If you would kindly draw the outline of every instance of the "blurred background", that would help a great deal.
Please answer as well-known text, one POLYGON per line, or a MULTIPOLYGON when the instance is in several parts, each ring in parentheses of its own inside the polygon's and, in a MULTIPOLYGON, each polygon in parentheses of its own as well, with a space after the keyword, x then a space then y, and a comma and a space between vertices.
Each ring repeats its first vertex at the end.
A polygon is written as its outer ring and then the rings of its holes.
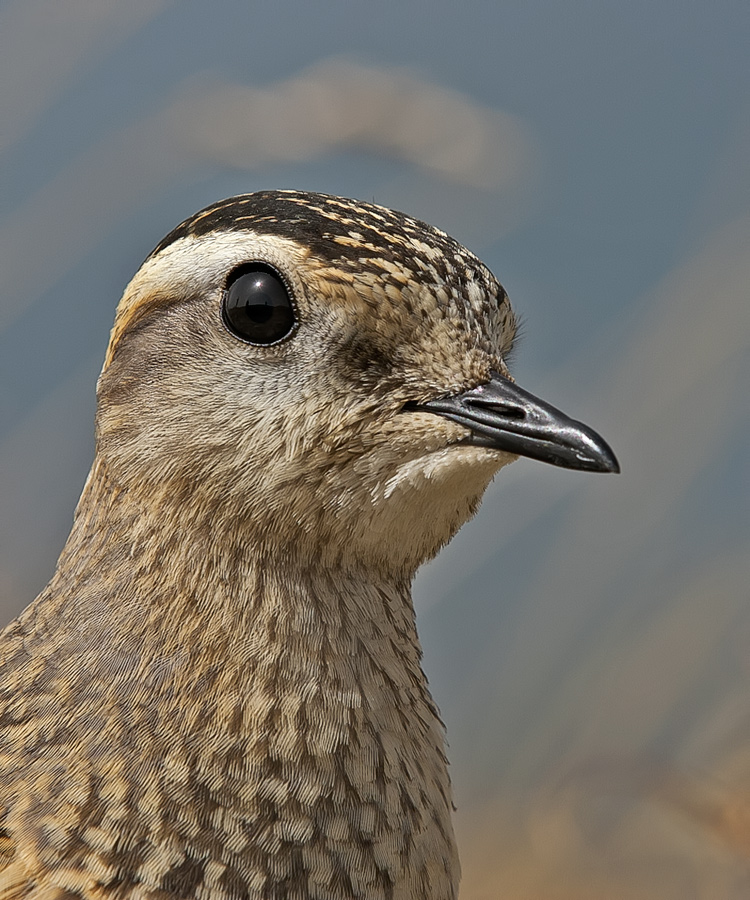
POLYGON ((750 895, 750 154, 750 8, 746 1, 630 0, 416 2, 408 0, 249 3, 244 0, 4 0, 0 5, 0 608, 5 622, 30 601, 51 575, 91 459, 95 383, 121 290, 154 245, 180 220, 218 198, 262 188, 290 186, 376 201, 428 220, 469 245, 500 277, 526 324, 513 369, 521 384, 601 431, 619 454, 624 472, 616 477, 583 475, 521 460, 500 474, 477 517, 417 579, 415 594, 428 674, 448 728, 464 874, 462 900, 580 900, 584 898, 745 898, 750 895))

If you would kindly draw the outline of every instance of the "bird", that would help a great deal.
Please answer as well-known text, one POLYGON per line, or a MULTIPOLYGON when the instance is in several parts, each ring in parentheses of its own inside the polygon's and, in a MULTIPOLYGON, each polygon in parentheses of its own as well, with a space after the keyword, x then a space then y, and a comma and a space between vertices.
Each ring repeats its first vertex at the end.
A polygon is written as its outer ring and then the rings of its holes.
POLYGON ((520 455, 582 471, 619 472, 614 452, 599 434, 516 385, 507 366, 518 325, 504 288, 478 258, 447 234, 419 220, 375 204, 310 192, 269 190, 228 198, 189 217, 158 244, 129 283, 119 304, 97 389, 95 456, 53 577, 45 589, 0 636, 0 900, 207 900, 456 900, 460 878, 443 726, 423 670, 410 587, 415 574, 472 515, 497 471, 520 455))

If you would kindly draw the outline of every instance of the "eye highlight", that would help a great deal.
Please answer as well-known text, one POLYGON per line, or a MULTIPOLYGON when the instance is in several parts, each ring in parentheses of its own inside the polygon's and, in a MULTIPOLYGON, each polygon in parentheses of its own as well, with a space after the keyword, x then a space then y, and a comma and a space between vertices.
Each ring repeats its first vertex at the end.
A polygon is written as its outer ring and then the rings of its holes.
POLYGON ((284 340, 296 329, 297 321, 290 288, 281 274, 274 268, 265 263, 245 263, 230 273, 222 300, 222 318, 229 331, 242 340, 255 345, 268 346, 284 340))

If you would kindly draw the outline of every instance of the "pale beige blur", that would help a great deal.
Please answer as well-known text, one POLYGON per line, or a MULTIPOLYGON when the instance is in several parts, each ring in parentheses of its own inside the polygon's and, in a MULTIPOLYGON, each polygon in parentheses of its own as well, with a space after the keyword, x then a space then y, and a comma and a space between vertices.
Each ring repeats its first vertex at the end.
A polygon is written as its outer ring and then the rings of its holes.
POLYGON ((430 83, 408 70, 370 66, 335 58, 318 63, 297 77, 263 88, 242 85, 209 85, 185 95, 169 112, 175 119, 173 127, 205 159, 212 159, 242 168, 283 160, 298 161, 342 147, 401 158, 432 170, 445 179, 460 181, 477 188, 495 190, 528 178, 531 144, 521 120, 507 113, 478 105, 462 94, 430 83))

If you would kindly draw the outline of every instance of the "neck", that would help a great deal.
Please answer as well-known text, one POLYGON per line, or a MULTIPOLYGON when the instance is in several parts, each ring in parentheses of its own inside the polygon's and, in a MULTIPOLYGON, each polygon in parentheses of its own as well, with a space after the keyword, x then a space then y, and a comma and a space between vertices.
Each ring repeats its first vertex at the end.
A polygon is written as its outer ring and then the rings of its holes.
POLYGON ((45 657, 69 660, 65 693, 70 705, 56 715, 75 719, 79 746, 72 764, 83 775, 89 759, 110 755, 114 764, 127 756, 142 770, 146 765, 161 802, 132 824, 134 842, 180 839, 191 849, 192 869, 164 869, 164 860, 138 860, 139 883, 174 884, 179 895, 219 877, 246 890, 248 897, 317 896, 320 891, 333 898, 398 895, 423 900, 449 900, 455 896, 457 871, 450 819, 450 789, 443 749, 443 731, 423 675, 408 581, 347 565, 324 569, 286 548, 270 548, 230 523, 225 527, 179 505, 144 516, 127 492, 114 490, 98 465, 91 474, 54 581, 26 615, 34 618, 34 636, 47 644, 45 657))

